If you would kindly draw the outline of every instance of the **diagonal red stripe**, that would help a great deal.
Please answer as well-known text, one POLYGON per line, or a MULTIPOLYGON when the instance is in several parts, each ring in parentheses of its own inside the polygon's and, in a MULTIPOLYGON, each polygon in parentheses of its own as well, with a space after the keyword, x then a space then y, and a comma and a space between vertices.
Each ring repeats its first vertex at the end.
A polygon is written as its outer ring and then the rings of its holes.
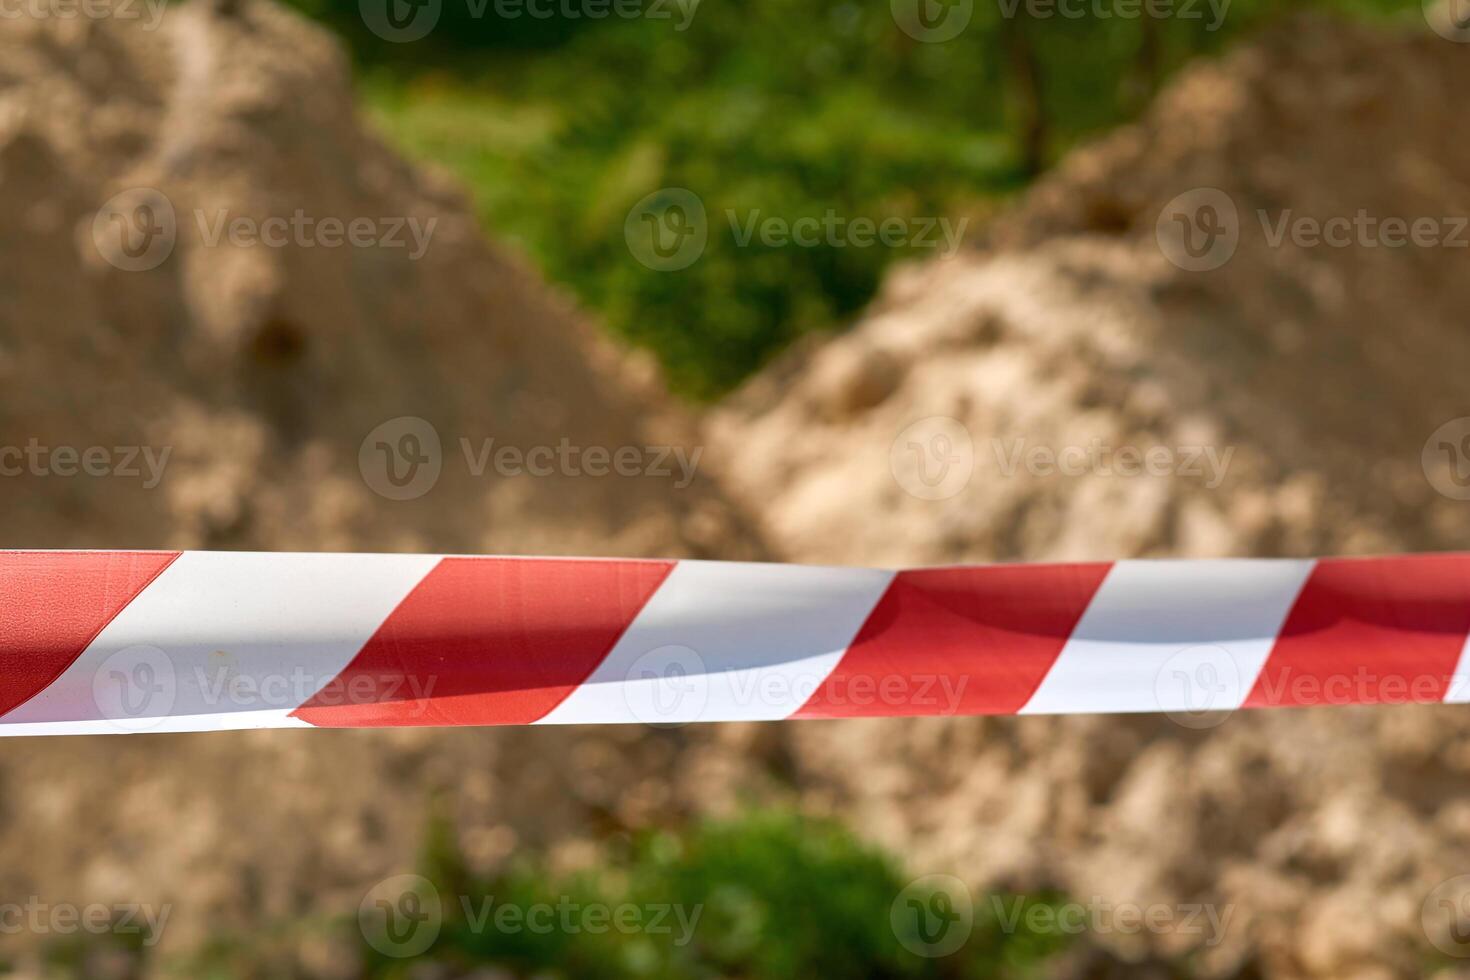
POLYGON ((1027 702, 1053 664, 1111 566, 1105 563, 940 568, 899 572, 831 675, 794 717, 1015 713, 1027 702))
POLYGON ((50 685, 75 661, 109 622, 180 555, 176 552, 62 552, 0 551, 0 715, 10 712, 50 685))
POLYGON ((1250 707, 1322 704, 1436 702, 1443 699, 1470 631, 1470 555, 1426 555, 1384 558, 1320 560, 1308 578, 1245 704, 1250 707))
POLYGON ((292 715, 311 724, 329 727, 526 724, 544 716, 595 670, 673 568, 673 562, 535 559, 445 558, 406 597, 341 674, 292 715))

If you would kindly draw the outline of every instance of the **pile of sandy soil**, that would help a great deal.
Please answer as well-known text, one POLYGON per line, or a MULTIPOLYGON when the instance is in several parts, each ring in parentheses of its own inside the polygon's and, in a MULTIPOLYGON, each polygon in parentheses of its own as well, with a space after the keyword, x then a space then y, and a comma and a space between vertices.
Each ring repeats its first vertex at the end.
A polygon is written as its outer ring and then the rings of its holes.
MULTIPOLYGON (((1292 556, 1464 548, 1470 505, 1435 491, 1450 482, 1447 458, 1420 456, 1438 426, 1468 414, 1470 252, 1459 216, 1470 214, 1470 144, 1458 137, 1453 93, 1470 84, 1470 59, 1461 47, 1434 36, 1392 36, 1308 20, 1183 74, 1140 122, 1072 155, 967 255, 903 270, 851 333, 795 353, 749 385, 709 422, 714 456, 775 549, 787 560, 887 565, 1144 556, 1292 556), (1431 218, 1459 247, 1272 244, 1286 211, 1294 218, 1431 218), (1190 270, 1166 209, 1178 195, 1219 204, 1221 191, 1238 212, 1236 252, 1217 268, 1190 270), (1122 475, 1121 447, 1164 447, 1156 474, 1122 475), (1083 461, 1078 474, 1025 462, 1037 447, 1083 461), (1221 468, 1185 463, 1212 448, 1221 468)), ((1124 953, 1197 953, 1207 975, 1261 966, 1273 975, 1408 976, 1436 958, 1420 925, 1424 900, 1440 881, 1470 871, 1470 716, 1458 706, 1239 713, 1212 731, 1192 731, 1161 717, 859 722, 792 727, 797 778, 868 833, 910 856, 915 871, 958 868, 979 884, 1057 885, 1077 897, 1141 903, 1211 902, 1236 906, 1224 942, 1211 949, 1178 932, 1100 937, 1124 953)))
POLYGON ((0 309, 0 428, 11 443, 78 447, 135 445, 172 450, 159 493, 129 479, 9 479, 2 522, 10 546, 122 545, 539 552, 706 553, 740 537, 702 480, 683 493, 670 478, 506 477, 474 473, 459 440, 468 439, 477 464, 488 437, 500 446, 646 447, 688 440, 645 368, 621 363, 533 273, 485 245, 457 186, 412 167, 363 130, 355 111, 345 59, 332 38, 271 4, 245 3, 233 15, 203 2, 179 8, 152 31, 146 19, 6 18, 0 40, 0 285, 8 301, 0 309), (408 501, 382 497, 359 470, 359 448, 376 426, 400 416, 423 417, 436 428, 443 448, 442 474, 433 490, 408 501), (223 220, 263 222, 274 216, 300 224, 280 248, 217 235, 223 220), (327 222, 373 218, 372 248, 330 243, 327 222), (144 253, 139 220, 159 228, 170 207, 175 244, 165 259, 144 253))
MULTIPOLYGON (((760 546, 699 470, 692 486, 647 455, 651 476, 475 475, 459 445, 573 448, 678 447, 692 460, 691 426, 663 397, 650 373, 605 349, 572 307, 510 258, 487 246, 459 189, 393 154, 358 122, 344 54, 329 36, 268 2, 172 8, 156 31, 139 19, 87 20, 61 4, 50 15, 0 19, 0 446, 46 450, 46 456, 0 458, 0 538, 7 547, 138 547, 760 557, 760 546), (368 217, 435 225, 423 255, 410 247, 314 247, 211 243, 196 219, 293 217, 317 220, 368 217), (442 440, 441 476, 418 497, 399 500, 375 445, 363 445, 378 426, 401 415, 426 419, 442 440), (104 448, 119 474, 88 477, 54 450, 104 448), (152 254, 149 237, 173 212, 173 251, 152 254), (168 455, 158 482, 138 447, 168 455)), ((474 861, 500 860, 519 839, 556 840, 680 809, 660 772, 699 765, 683 742, 625 732, 275 732, 0 742, 0 893, 57 903, 142 902, 174 906, 165 942, 176 948, 213 933, 351 912, 374 880, 413 868, 431 798, 461 824, 474 861)), ((423 431, 398 427, 380 433, 390 447, 428 451, 423 431)), ((324 959, 350 973, 352 956, 324 959)))

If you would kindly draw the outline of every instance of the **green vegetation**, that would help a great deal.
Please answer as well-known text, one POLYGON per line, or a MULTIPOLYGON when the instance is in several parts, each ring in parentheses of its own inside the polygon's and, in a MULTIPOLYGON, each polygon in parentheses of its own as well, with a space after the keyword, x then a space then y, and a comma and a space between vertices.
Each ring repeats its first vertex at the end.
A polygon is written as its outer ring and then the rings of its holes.
MULTIPOLYGON (((935 915, 920 922, 915 912, 935 908, 955 922, 964 920, 906 879, 893 857, 860 843, 840 825, 780 811, 755 811, 734 819, 604 842, 604 858, 579 872, 558 872, 543 853, 523 848, 498 872, 482 876, 470 870, 444 823, 432 821, 418 875, 391 878, 364 900, 400 910, 433 908, 430 931, 420 934, 406 917, 364 926, 355 901, 328 920, 295 919, 257 925, 245 934, 217 934, 198 954, 168 961, 165 972, 194 980, 273 980, 352 976, 367 980, 417 980, 423 978, 535 977, 539 980, 696 980, 729 977, 770 980, 809 976, 952 980, 1028 980, 1052 974, 1058 959, 1087 939, 1055 928, 1033 929, 1031 916, 1048 923, 1062 902, 1058 895, 974 897, 970 928, 947 926, 935 915), (414 881, 424 902, 409 907, 402 881, 414 881), (948 928, 959 928, 949 950, 924 944, 949 937, 948 928), (382 942, 419 942, 413 949, 382 942)), ((64 976, 90 976, 75 957, 56 962, 64 976)))
MULTIPOLYGON (((1266 0, 1167 0, 1189 16, 1124 18, 1111 12, 1137 0, 1068 0, 1069 16, 1026 17, 1026 10, 1056 11, 1055 0, 975 0, 967 28, 951 41, 924 44, 898 28, 889 0, 704 0, 691 10, 685 0, 618 0, 665 16, 617 17, 608 0, 368 0, 441 5, 437 27, 419 42, 389 44, 365 28, 357 0, 295 0, 346 35, 357 56, 371 109, 390 136, 413 154, 441 162, 466 179, 491 233, 528 253, 552 279, 565 284, 619 336, 656 352, 676 389, 697 398, 717 397, 805 331, 840 327, 872 296, 885 266, 897 258, 933 256, 935 248, 819 243, 809 247, 738 242, 731 229, 756 217, 799 218, 981 218, 1075 142, 1133 115, 1176 67, 1305 4, 1266 0), (696 262, 678 271, 654 271, 637 262, 624 239, 624 220, 637 201, 668 186, 688 188, 702 201, 708 220, 708 244, 696 262), (525 11, 527 2, 576 15, 535 18, 525 11)), ((1419 5, 1402 0, 1320 0, 1317 6, 1419 17, 1419 5)), ((932 15, 946 9, 939 0, 921 0, 932 15)))
POLYGON ((463 976, 490 965, 514 975, 605 980, 718 977, 781 978, 812 976, 892 978, 951 977, 990 978, 1034 976, 1042 964, 1065 947, 1071 936, 1003 931, 988 902, 976 902, 974 928, 958 951, 941 958, 919 956, 904 947, 891 925, 890 911, 906 884, 889 857, 860 844, 839 826, 779 813, 756 813, 734 821, 701 825, 685 833, 659 833, 641 839, 603 865, 579 874, 557 875, 536 858, 527 856, 502 873, 480 879, 466 870, 449 834, 434 833, 423 872, 441 897, 445 918, 436 942, 417 959, 394 959, 363 945, 366 976, 380 980, 421 976, 426 960, 445 968, 434 975, 463 976), (587 909, 625 910, 625 924, 638 920, 640 928, 619 930, 587 909), (559 925, 538 934, 529 927, 539 907, 543 922, 559 925), (514 910, 509 929, 495 926, 497 911, 514 910), (561 927, 563 916, 576 928, 561 927))
MULTIPOLYGON (((485 875, 471 870, 446 822, 432 818, 416 873, 390 876, 362 896, 351 894, 314 916, 260 914, 245 931, 218 930, 200 947, 159 944, 140 934, 81 933, 56 937, 40 962, 44 976, 79 978, 157 976, 210 980, 480 980, 524 977, 539 980, 774 980, 812 976, 882 980, 1031 980, 1059 976, 1123 976, 1135 973, 1186 980, 1199 975, 1193 956, 1125 962, 1096 942, 1089 929, 1126 931, 1121 918, 1093 920, 1087 907, 1053 891, 1027 895, 980 894, 944 874, 909 878, 895 856, 859 841, 840 824, 781 810, 758 810, 730 819, 602 840, 596 861, 564 871, 541 850, 522 846, 498 869, 485 875)), ((1245 963, 1235 977, 1256 977, 1254 964, 1245 963)))

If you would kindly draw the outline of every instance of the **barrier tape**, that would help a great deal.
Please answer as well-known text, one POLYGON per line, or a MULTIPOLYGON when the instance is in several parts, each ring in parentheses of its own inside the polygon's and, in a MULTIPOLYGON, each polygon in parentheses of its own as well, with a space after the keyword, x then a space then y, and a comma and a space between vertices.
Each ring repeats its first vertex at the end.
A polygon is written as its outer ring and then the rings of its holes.
POLYGON ((264 727, 652 723, 864 716, 1129 712, 1214 713, 1243 707, 1470 701, 1465 654, 1470 628, 1470 554, 1305 560, 1229 560, 993 565, 895 571, 729 562, 327 554, 0 551, 0 735, 212 730, 264 727))

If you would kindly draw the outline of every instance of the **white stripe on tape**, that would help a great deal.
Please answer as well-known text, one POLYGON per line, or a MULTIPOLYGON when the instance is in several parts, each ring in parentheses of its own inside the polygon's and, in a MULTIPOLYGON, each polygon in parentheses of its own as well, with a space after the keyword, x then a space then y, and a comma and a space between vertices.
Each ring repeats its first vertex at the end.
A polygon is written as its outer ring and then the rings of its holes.
POLYGON ((191 731, 267 727, 311 727, 288 714, 338 675, 386 618, 440 559, 431 555, 360 555, 185 552, 106 626, 81 655, 53 684, 4 717, 3 734, 43 734, 65 721, 67 731, 191 731))
POLYGON ((1314 565, 1314 560, 1240 560, 1196 561, 1121 561, 1114 564, 1046 677, 1020 713, 1030 714, 1233 709, 1245 700, 1274 645, 1276 636, 1314 565))
POLYGON ((557 724, 641 721, 649 723, 781 719, 795 712, 832 671, 893 578, 891 571, 681 560, 590 678, 538 723, 557 724))
POLYGON ((1470 637, 1468 635, 1462 648, 1453 674, 1450 679, 1443 699, 1443 703, 1465 703, 1470 702, 1470 637))

